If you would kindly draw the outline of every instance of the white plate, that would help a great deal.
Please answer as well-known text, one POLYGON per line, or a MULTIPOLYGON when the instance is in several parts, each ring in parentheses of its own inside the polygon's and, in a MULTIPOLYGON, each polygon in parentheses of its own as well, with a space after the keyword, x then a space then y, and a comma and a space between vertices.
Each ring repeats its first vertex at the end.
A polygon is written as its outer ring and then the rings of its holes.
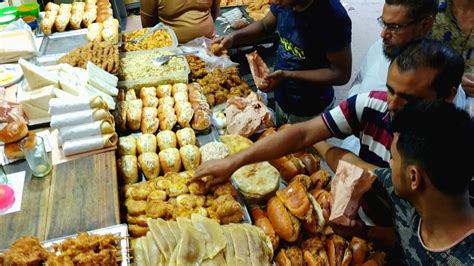
POLYGON ((0 65, 0 87, 6 87, 18 82, 23 76, 23 74, 19 64, 4 64, 0 65))

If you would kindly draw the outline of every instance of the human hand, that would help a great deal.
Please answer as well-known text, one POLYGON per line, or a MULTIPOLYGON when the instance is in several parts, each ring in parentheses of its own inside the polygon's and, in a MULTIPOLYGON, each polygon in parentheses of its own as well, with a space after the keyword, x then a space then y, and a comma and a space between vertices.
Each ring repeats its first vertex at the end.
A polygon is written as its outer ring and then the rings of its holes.
POLYGON ((267 92, 272 90, 276 88, 283 80, 287 78, 286 71, 282 70, 278 70, 264 76, 264 79, 268 86, 266 86, 266 89, 261 89, 262 91, 267 92))
POLYGON ((226 50, 232 47, 233 43, 233 36, 234 35, 230 34, 229 35, 217 37, 211 41, 211 50, 214 54, 218 53, 222 53, 222 51, 226 50))
POLYGON ((230 178, 234 171, 238 168, 232 158, 225 158, 223 159, 206 161, 197 168, 194 175, 191 179, 191 181, 201 180, 206 177, 206 187, 209 188, 226 181, 230 178))
POLYGON ((466 73, 463 75, 462 82, 462 87, 464 90, 467 96, 472 97, 474 97, 474 75, 466 73))
POLYGON ((367 236, 367 227, 364 223, 364 222, 358 219, 353 219, 355 220, 351 220, 350 225, 348 226, 341 225, 330 222, 329 223, 329 224, 335 233, 344 237, 349 238, 354 237, 352 236, 357 236, 365 239, 367 236))

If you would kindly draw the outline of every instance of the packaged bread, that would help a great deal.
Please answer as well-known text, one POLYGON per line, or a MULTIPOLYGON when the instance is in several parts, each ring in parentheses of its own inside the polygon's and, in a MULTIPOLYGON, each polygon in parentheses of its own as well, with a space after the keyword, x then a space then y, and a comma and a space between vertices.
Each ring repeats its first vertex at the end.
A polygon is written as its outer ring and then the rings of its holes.
POLYGON ((181 147, 179 151, 183 165, 186 171, 194 170, 199 166, 200 162, 200 156, 201 158, 200 152, 198 147, 194 145, 186 145, 181 147))
POLYGON ((152 134, 141 134, 137 139, 137 148, 138 154, 141 154, 147 152, 154 152, 156 153, 157 142, 155 136, 152 134))
POLYGON ((181 168, 181 158, 178 149, 174 148, 167 148, 169 149, 161 150, 159 153, 159 157, 160 165, 162 169, 164 174, 171 172, 179 172, 181 168))
POLYGON ((119 33, 119 22, 117 19, 113 19, 111 15, 108 19, 103 22, 103 29, 101 33, 103 41, 107 41, 113 43, 118 43, 119 33))
POLYGON ((121 177, 124 183, 127 184, 136 183, 138 180, 138 174, 137 157, 132 155, 127 155, 120 157, 117 161, 117 168, 119 177, 121 177))
POLYGON ((173 86, 168 84, 166 85, 158 85, 157 88, 157 94, 158 98, 162 98, 167 96, 171 96, 172 87, 173 86))
POLYGON ((176 83, 172 85, 172 87, 171 91, 173 96, 178 92, 182 92, 183 93, 188 94, 188 85, 184 83, 176 83))
POLYGON ((158 106, 159 101, 158 98, 153 96, 145 95, 146 96, 142 97, 143 105, 145 107, 152 107, 157 108, 158 106))
POLYGON ((28 134, 28 128, 26 124, 22 122, 9 122, 11 123, 7 123, 5 127, 3 127, 0 131, 0 141, 4 143, 8 143, 17 142, 28 134))
POLYGON ((144 107, 142 110, 142 114, 141 129, 142 133, 149 133, 153 134, 157 131, 159 126, 158 113, 157 109, 153 107, 144 107))
POLYGON ((71 13, 70 24, 73 29, 79 29, 81 28, 82 20, 84 15, 85 9, 85 3, 83 2, 73 2, 72 5, 72 9, 71 13))
POLYGON ((148 152, 141 154, 138 158, 138 162, 143 173, 147 179, 152 179, 157 178, 160 172, 159 156, 154 152, 148 152))
POLYGON ((101 33, 103 29, 103 27, 102 23, 93 23, 88 26, 88 32, 86 36, 87 40, 91 42, 94 41, 100 41, 102 40, 102 36, 101 33))
POLYGON ((114 133, 115 131, 113 124, 108 121, 102 120, 71 126, 67 126, 59 128, 59 137, 61 141, 65 141, 73 139, 106 134, 114 133))
POLYGON ((184 128, 192 126, 191 125, 191 121, 193 117, 194 113, 194 111, 192 108, 191 104, 188 102, 177 102, 175 106, 176 116, 177 116, 177 120, 180 126, 184 128))
POLYGON ((130 129, 135 130, 139 130, 141 125, 142 107, 143 107, 142 100, 140 99, 135 99, 137 100, 126 101, 128 102, 127 113, 127 125, 130 129))
POLYGON ((177 140, 176 136, 174 132, 170 130, 163 130, 158 133, 156 137, 158 146, 160 150, 161 151, 170 148, 177 148, 177 140))
POLYGON ((101 109, 108 110, 108 106, 106 102, 99 96, 92 98, 86 97, 75 97, 69 101, 65 101, 64 99, 60 98, 54 98, 50 99, 49 104, 49 113, 52 115, 68 113, 77 111, 81 111, 87 109, 94 109, 96 108, 101 109))
POLYGON ((72 5, 70 4, 60 4, 60 8, 59 9, 58 14, 55 21, 55 27, 58 32, 63 32, 69 24, 71 16, 72 5))
POLYGON ((124 136, 119 138, 118 141, 118 155, 120 156, 131 155, 136 156, 137 152, 136 139, 134 136, 130 135, 128 136, 124 136))
POLYGON ((194 130, 188 127, 189 128, 185 128, 178 130, 177 129, 176 136, 177 140, 180 147, 182 147, 186 145, 195 145, 196 143, 196 139, 194 130))
POLYGON ((163 130, 172 130, 174 126, 175 126, 177 122, 177 118, 173 107, 166 105, 162 105, 164 106, 159 106, 158 111, 158 118, 160 121, 160 129, 163 130))

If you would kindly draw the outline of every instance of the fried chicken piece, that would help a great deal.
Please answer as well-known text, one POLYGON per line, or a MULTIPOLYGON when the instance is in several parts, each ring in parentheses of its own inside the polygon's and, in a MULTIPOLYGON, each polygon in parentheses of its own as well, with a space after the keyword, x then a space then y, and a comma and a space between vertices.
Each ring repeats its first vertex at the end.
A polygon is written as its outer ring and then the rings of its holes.
POLYGON ((69 256, 63 255, 59 255, 61 256, 50 256, 47 261, 46 260, 45 266, 73 266, 74 264, 72 260, 69 256))
POLYGON ((238 193, 238 192, 235 188, 231 183, 232 182, 227 182, 223 184, 218 186, 217 186, 213 192, 214 196, 217 197, 228 194, 229 195, 230 195, 234 198, 236 198, 238 193))
POLYGON ((132 215, 133 216, 137 216, 145 213, 146 211, 147 205, 147 201, 141 200, 137 201, 132 199, 128 199, 125 201, 125 205, 127 208, 128 214, 132 215))
POLYGON ((169 215, 169 207, 167 203, 162 201, 150 201, 147 206, 146 209, 146 215, 152 218, 167 218, 169 215))
POLYGON ((3 265, 40 265, 48 259, 52 254, 42 247, 40 242, 38 238, 34 237, 22 237, 13 243, 9 250, 4 253, 3 265))
POLYGON ((307 263, 313 265, 327 265, 329 264, 329 260, 325 249, 325 238, 323 235, 312 237, 302 242, 302 249, 304 254, 304 258, 307 263))

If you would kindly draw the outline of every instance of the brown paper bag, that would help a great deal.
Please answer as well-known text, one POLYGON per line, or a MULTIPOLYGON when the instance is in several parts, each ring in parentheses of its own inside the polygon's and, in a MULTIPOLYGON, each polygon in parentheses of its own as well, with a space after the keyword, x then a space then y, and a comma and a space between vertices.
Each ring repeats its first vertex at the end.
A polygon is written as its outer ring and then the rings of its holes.
POLYGON ((333 202, 329 221, 344 226, 350 226, 351 221, 355 218, 360 204, 360 200, 364 193, 368 191, 376 177, 372 172, 365 170, 347 162, 341 160, 338 165, 335 175, 331 182, 331 193, 333 198, 333 202))

